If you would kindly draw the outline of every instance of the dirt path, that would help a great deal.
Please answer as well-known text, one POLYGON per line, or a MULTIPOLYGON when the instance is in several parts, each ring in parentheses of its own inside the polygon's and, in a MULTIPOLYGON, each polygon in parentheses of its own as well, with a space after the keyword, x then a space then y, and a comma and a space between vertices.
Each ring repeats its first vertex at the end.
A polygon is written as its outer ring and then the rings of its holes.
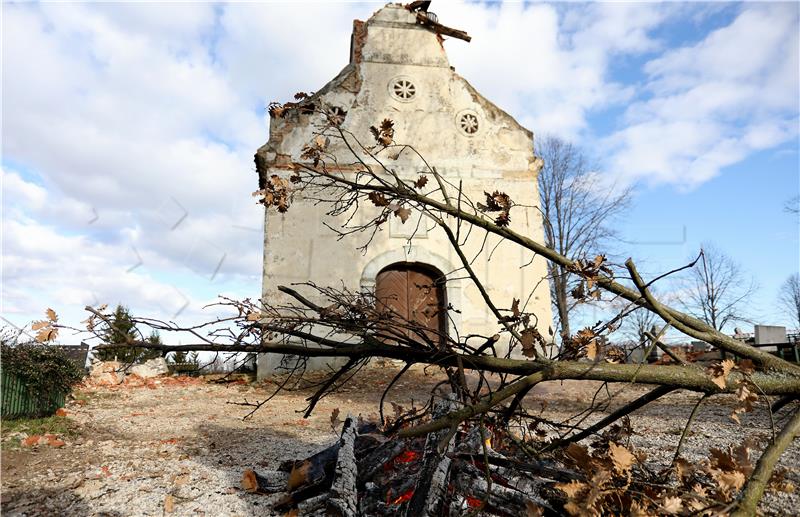
MULTIPOLYGON (((322 400, 312 417, 304 420, 300 413, 310 392, 282 393, 248 420, 241 419, 250 409, 227 403, 260 400, 269 393, 266 386, 209 384, 198 381, 168 381, 152 387, 98 388, 78 394, 82 400, 68 404, 68 416, 80 426, 80 433, 63 447, 10 448, 5 437, 2 454, 2 515, 109 515, 197 515, 230 516, 269 515, 270 497, 246 494, 239 486, 243 468, 274 469, 284 459, 306 456, 336 439, 328 420, 333 409, 339 407, 342 416, 375 413, 381 392, 397 370, 396 366, 374 367, 359 375, 348 391, 322 400)), ((670 460, 681 430, 698 395, 677 393, 636 414, 633 445, 647 450, 650 459, 665 464, 670 460)), ((728 400, 720 398, 698 417, 687 443, 685 457, 698 461, 706 456, 709 447, 721 447, 738 442, 746 432, 758 438, 763 446, 770 435, 769 419, 764 410, 745 415, 740 426, 730 420, 728 400)), ((566 418, 586 406, 594 392, 578 383, 548 383, 529 397, 528 407, 537 408, 545 404, 549 418, 566 418)), ((406 376, 388 398, 402 405, 425 398, 441 376, 427 376, 419 369, 406 376)), ((791 515, 800 505, 797 494, 769 493, 762 508, 771 514, 791 515)), ((791 469, 790 479, 800 487, 800 443, 796 443, 783 459, 783 465, 791 469)), ((646 388, 625 386, 613 407, 642 393, 646 388)))

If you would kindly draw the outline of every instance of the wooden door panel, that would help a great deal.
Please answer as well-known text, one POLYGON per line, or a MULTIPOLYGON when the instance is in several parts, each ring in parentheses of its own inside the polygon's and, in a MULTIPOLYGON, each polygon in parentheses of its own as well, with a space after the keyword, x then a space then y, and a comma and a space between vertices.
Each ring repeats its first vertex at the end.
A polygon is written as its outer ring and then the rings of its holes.
MULTIPOLYGON (((397 266, 381 271, 376 279, 376 295, 378 308, 387 308, 397 315, 398 319, 407 323, 415 323, 423 328, 427 338, 434 342, 438 342, 446 327, 444 319, 444 291, 443 286, 437 284, 437 278, 430 272, 412 265, 398 264, 397 266)), ((416 337, 415 333, 409 330, 402 333, 412 338, 416 337)))
POLYGON ((376 280, 376 297, 380 307, 385 307, 390 309, 401 317, 407 319, 409 314, 408 301, 408 271, 387 270, 380 272, 376 280))
POLYGON ((409 311, 409 319, 435 332, 439 330, 438 320, 440 303, 439 288, 435 285, 435 281, 433 277, 425 272, 417 271, 409 271, 408 299, 409 311))

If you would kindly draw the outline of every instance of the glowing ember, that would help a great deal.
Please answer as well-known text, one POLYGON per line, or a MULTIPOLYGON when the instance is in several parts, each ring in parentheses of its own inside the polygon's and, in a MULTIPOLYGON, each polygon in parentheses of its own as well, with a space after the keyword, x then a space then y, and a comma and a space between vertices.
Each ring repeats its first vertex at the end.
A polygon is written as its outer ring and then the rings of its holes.
POLYGON ((402 452, 396 457, 394 461, 398 463, 408 463, 414 461, 420 457, 420 453, 411 450, 407 450, 402 452))
POLYGON ((413 489, 409 489, 398 497, 393 500, 389 501, 389 497, 387 497, 387 503, 394 505, 399 505, 411 499, 413 495, 414 491, 413 489))
POLYGON ((466 501, 469 507, 472 508, 478 508, 482 506, 484 502, 483 500, 475 497, 470 496, 466 496, 466 501))

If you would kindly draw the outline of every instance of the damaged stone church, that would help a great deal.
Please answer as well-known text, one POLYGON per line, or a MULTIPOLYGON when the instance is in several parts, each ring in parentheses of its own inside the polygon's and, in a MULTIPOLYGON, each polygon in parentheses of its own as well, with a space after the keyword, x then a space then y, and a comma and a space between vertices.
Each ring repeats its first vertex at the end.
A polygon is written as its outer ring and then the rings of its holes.
MULTIPOLYGON (((533 133, 481 95, 451 67, 443 46, 444 36, 469 41, 467 33, 441 25, 427 9, 427 1, 409 5, 387 4, 365 22, 354 20, 349 64, 313 96, 341 116, 341 126, 366 141, 372 140, 368 128, 387 118, 394 122, 394 141, 413 146, 426 161, 454 185, 462 184, 465 195, 480 201, 486 191, 501 190, 516 202, 510 227, 541 242, 543 234, 536 177, 542 162, 533 155, 533 133)), ((444 331, 492 336, 500 329, 475 286, 458 271, 460 262, 443 231, 418 222, 419 214, 413 214, 404 224, 394 216, 382 227, 364 253, 359 249, 366 237, 357 233, 340 240, 324 223, 337 224, 326 215, 326 207, 296 199, 287 214, 266 210, 262 296, 270 303, 284 299, 277 286, 310 281, 320 285, 344 286, 352 290, 369 289, 401 301, 392 305, 404 317, 444 331), (419 306, 442 308, 451 305, 454 309, 446 319, 443 311, 418 311, 419 306), (422 284, 439 286, 432 291, 418 288, 422 284)), ((468 256, 477 258, 472 265, 498 306, 509 308, 516 297, 538 318, 538 327, 545 333, 552 320, 545 260, 520 247, 498 244, 499 238, 474 234, 463 247, 468 256)), ((256 162, 260 177, 287 173, 301 158, 304 147, 314 138, 320 115, 271 119, 269 141, 257 151, 256 162)), ((390 165, 402 177, 418 177, 419 159, 406 152, 390 165)), ((259 359, 259 378, 272 374, 282 357, 265 355, 259 359)), ((353 160, 343 147, 336 153, 341 163, 353 160)), ((323 360, 309 366, 322 366, 323 360)))

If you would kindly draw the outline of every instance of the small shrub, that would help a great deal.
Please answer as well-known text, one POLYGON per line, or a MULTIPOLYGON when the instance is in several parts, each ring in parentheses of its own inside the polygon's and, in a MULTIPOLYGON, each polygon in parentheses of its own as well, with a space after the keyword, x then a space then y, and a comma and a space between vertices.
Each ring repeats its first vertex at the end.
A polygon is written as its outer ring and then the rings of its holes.
POLYGON ((45 345, 31 342, 14 344, 5 340, 0 346, 1 367, 3 374, 16 377, 28 388, 29 394, 37 400, 48 401, 56 394, 64 394, 69 393, 74 385, 82 379, 84 372, 59 349, 45 345))

